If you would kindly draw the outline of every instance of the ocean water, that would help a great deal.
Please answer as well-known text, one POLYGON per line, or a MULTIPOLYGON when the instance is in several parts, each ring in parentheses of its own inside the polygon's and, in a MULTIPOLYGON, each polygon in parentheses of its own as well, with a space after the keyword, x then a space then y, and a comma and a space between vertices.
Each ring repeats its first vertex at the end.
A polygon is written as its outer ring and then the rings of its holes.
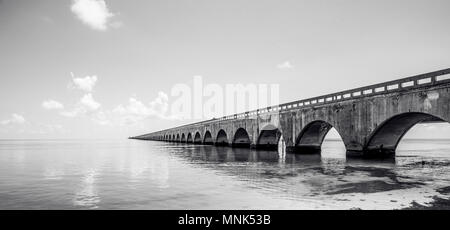
POLYGON ((0 140, 0 209, 398 209, 412 207, 433 207, 435 200, 447 201, 450 197, 450 140, 402 140, 395 159, 383 161, 345 158, 345 149, 339 141, 327 140, 323 145, 322 155, 280 154, 276 151, 259 151, 247 149, 133 140, 0 140))

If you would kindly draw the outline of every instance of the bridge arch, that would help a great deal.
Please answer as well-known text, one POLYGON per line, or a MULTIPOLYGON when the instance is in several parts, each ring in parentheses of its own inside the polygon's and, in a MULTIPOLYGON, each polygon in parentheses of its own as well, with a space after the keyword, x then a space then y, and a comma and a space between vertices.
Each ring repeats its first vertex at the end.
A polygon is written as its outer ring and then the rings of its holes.
POLYGON ((186 137, 184 133, 182 133, 181 138, 181 142, 184 142, 182 143, 186 142, 186 137))
POLYGON ((306 125, 301 131, 297 137, 295 142, 294 151, 300 153, 321 153, 321 149, 323 141, 327 134, 333 127, 331 124, 323 120, 315 120, 306 125))
POLYGON ((190 133, 188 133, 186 142, 189 143, 193 143, 193 141, 192 134, 190 133))
POLYGON ((197 144, 201 144, 202 142, 201 134, 198 132, 196 132, 194 138, 194 143, 197 144))
POLYGON ((256 145, 256 148, 261 149, 273 150, 277 150, 278 148, 278 143, 282 134, 280 130, 276 127, 274 125, 268 124, 270 125, 267 125, 260 131, 256 145))
POLYGON ((251 142, 247 131, 243 128, 238 128, 235 133, 233 139, 232 146, 235 147, 250 147, 251 142))
POLYGON ((203 141, 203 145, 204 144, 212 145, 213 143, 213 139, 210 131, 207 130, 204 135, 203 141))
POLYGON ((228 141, 227 133, 222 129, 220 129, 216 137, 216 140, 215 145, 223 146, 227 146, 229 144, 228 141))
POLYGON ((366 145, 364 148, 364 153, 366 157, 380 157, 393 156, 398 145, 403 136, 416 124, 422 122, 449 122, 434 115, 418 112, 408 112, 406 113, 402 113, 391 117, 386 120, 379 125, 377 127, 372 133, 369 137, 366 145))
POLYGON ((172 134, 172 138, 171 139, 173 142, 176 141, 176 137, 175 134, 172 134))
POLYGON ((178 133, 176 137, 176 141, 179 142, 180 142, 180 134, 178 133))

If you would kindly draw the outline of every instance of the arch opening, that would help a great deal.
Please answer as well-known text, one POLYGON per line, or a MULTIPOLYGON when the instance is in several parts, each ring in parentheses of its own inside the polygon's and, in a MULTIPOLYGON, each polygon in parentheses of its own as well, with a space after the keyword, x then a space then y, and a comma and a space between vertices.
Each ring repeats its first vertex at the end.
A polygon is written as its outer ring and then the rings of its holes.
POLYGON ((390 157, 395 156, 395 152, 400 141, 409 130, 414 126, 419 123, 426 123, 447 122, 442 119, 438 117, 429 114, 416 112, 409 112, 396 115, 388 119, 379 125, 371 135, 368 140, 366 145, 363 150, 366 157, 390 157))
POLYGON ((181 142, 186 142, 186 137, 184 133, 182 133, 181 138, 181 142))
POLYGON ((321 148, 325 137, 332 127, 332 125, 327 122, 321 120, 317 120, 312 122, 305 126, 296 139, 296 143, 294 147, 294 152, 299 153, 312 154, 317 153, 321 153, 321 148))
POLYGON ((426 157, 433 157, 431 158, 440 157, 449 157, 448 153, 450 152, 450 122, 419 122, 410 129, 406 133, 401 139, 397 146, 395 153, 395 157, 410 156, 403 161, 396 161, 396 163, 411 163, 411 160, 417 159, 422 161, 426 157), (409 157, 414 155, 414 158, 409 157))
POLYGON ((188 143, 192 143, 193 141, 191 133, 188 133, 186 142, 188 143))
POLYGON ((235 133, 232 144, 232 147, 250 147, 251 142, 249 136, 247 132, 244 128, 239 128, 235 133))
POLYGON ((177 142, 180 142, 180 134, 177 134, 176 139, 177 142))
POLYGON ((220 146, 227 146, 228 144, 228 140, 226 132, 222 129, 218 132, 216 139, 215 145, 220 146))
POLYGON ((274 150, 278 150, 278 146, 280 138, 282 135, 279 129, 276 127, 272 125, 266 125, 260 132, 256 146, 257 149, 274 150))
POLYGON ((340 135, 337 130, 333 127, 331 127, 331 128, 325 136, 322 143, 321 148, 321 158, 323 159, 327 158, 338 159, 346 159, 346 148, 341 136, 340 135))
POLYGON ((197 131, 194 137, 194 143, 197 144, 201 144, 202 143, 202 139, 200 133, 198 132, 197 131))
POLYGON ((174 142, 176 140, 175 137, 176 139, 175 134, 173 134, 171 140, 174 142))
POLYGON ((213 143, 212 135, 211 135, 210 131, 206 131, 206 133, 204 135, 203 143, 208 145, 212 145, 213 143))

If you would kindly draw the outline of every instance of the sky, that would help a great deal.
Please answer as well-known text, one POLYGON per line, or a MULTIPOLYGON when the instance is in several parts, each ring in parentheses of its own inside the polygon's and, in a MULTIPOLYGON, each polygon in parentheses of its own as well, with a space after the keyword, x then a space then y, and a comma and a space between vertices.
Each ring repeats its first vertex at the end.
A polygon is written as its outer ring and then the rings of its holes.
MULTIPOLYGON (((280 103, 292 101, 442 69, 450 66, 449 0, 357 1, 339 0, 328 1, 274 0, 154 0, 150 1, 88 0, 0 0, 0 138, 122 138, 189 123, 196 120, 174 118, 170 113, 170 104, 174 100, 170 90, 177 84, 193 85, 193 76, 201 76, 205 83, 224 84, 279 84, 280 103)), ((412 136, 421 137, 425 134, 450 138, 450 128, 445 125, 428 124, 412 130, 412 136)))

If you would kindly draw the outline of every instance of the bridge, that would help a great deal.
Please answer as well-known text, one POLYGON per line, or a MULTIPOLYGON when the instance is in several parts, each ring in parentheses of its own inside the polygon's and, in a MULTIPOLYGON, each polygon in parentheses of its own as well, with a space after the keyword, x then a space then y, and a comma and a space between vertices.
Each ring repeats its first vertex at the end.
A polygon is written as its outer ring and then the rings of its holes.
POLYGON ((277 149, 279 143, 285 144, 287 152, 300 153, 320 153, 322 143, 329 130, 334 127, 340 135, 347 151, 347 156, 358 156, 372 158, 395 157, 395 149, 405 133, 416 124, 422 122, 450 122, 450 68, 441 70, 354 89, 278 105, 191 124, 181 126, 134 137, 131 139, 165 141, 198 144, 265 149, 277 149))

